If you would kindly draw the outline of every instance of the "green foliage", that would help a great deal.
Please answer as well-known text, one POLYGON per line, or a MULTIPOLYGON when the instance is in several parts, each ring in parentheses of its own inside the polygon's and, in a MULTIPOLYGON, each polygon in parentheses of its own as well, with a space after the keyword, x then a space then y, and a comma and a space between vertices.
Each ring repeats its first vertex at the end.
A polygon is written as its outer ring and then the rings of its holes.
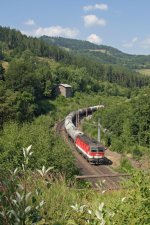
POLYGON ((136 159, 140 159, 141 158, 143 154, 141 148, 140 150, 140 146, 136 146, 138 145, 134 146, 133 147, 132 151, 133 153, 133 157, 136 159))
POLYGON ((69 67, 64 66, 60 66, 56 71, 57 75, 57 79, 63 83, 68 83, 72 86, 73 92, 82 90, 84 93, 84 91, 87 92, 91 90, 92 90, 92 86, 94 85, 94 81, 88 75, 86 68, 82 67, 83 68, 76 68, 72 66, 67 66, 69 67), (89 85, 90 84, 92 85, 89 85))
POLYGON ((80 206, 77 204, 71 206, 73 210, 70 215, 71 219, 69 219, 67 224, 69 225, 74 224, 72 225, 84 224, 82 225, 91 224, 97 225, 99 224, 104 225, 105 223, 105 221, 103 217, 104 215, 104 208, 103 210, 104 203, 101 203, 97 211, 91 210, 87 208, 88 207, 84 205, 80 206))
POLYGON ((133 225, 143 224, 148 225, 150 221, 149 213, 150 207, 150 200, 149 177, 147 173, 133 171, 131 179, 128 182, 124 183, 125 190, 121 192, 111 193, 103 192, 103 196, 89 189, 79 190, 74 189, 74 184, 68 185, 73 188, 67 187, 64 178, 58 174, 52 175, 54 174, 48 172, 52 170, 52 167, 47 169, 44 165, 41 170, 37 170, 41 178, 37 176, 37 173, 32 174, 28 166, 32 156, 34 155, 34 151, 31 152, 31 145, 27 148, 23 148, 23 163, 22 168, 18 170, 16 169, 9 175, 9 179, 5 176, 0 181, 2 190, 0 193, 0 202, 1 206, 0 211, 0 218, 2 225, 9 224, 23 225, 34 224, 40 225, 51 224, 71 225, 72 224, 76 225, 81 224, 85 225, 88 224, 94 225, 103 224, 128 225, 132 224, 133 225))
POLYGON ((0 62, 0 80, 4 80, 4 74, 5 70, 0 62))
MULTIPOLYGON (((7 55, 9 51, 9 61, 13 57, 18 57, 22 56, 26 59, 30 59, 31 54, 28 52, 32 52, 32 56, 33 55, 52 58, 57 61, 61 61, 64 64, 68 66, 72 65, 74 68, 82 70, 86 68, 86 73, 84 74, 84 78, 80 78, 81 74, 77 75, 76 83, 79 79, 79 86, 80 90, 85 91, 98 91, 101 87, 96 85, 97 81, 108 81, 112 83, 116 83, 125 87, 142 87, 149 84, 149 78, 141 75, 133 71, 131 71, 120 66, 112 65, 104 65, 99 62, 99 58, 103 59, 102 62, 113 63, 117 63, 113 56, 110 56, 109 52, 112 52, 112 54, 116 53, 116 55, 122 56, 123 56, 122 60, 124 65, 124 56, 128 61, 128 56, 122 53, 117 50, 107 47, 106 53, 98 52, 100 53, 87 52, 83 54, 77 54, 69 52, 59 47, 55 46, 55 41, 49 45, 44 41, 40 40, 36 38, 28 37, 13 29, 6 28, 0 27, 0 31, 2 34, 0 37, 0 41, 6 45, 7 55), (97 56, 92 58, 93 54, 100 54, 97 56), (88 81, 92 81, 91 85, 88 81)), ((95 49, 96 45, 86 42, 85 43, 86 45, 90 46, 95 49)), ((117 95, 117 89, 114 89, 114 94, 117 95)), ((103 51, 106 47, 102 47, 99 48, 103 51)), ((85 45, 82 41, 83 46, 85 45)), ((65 78, 63 76, 62 80, 65 78)), ((44 93, 47 94, 47 92, 44 93)))
POLYGON ((129 158, 128 160, 127 158, 123 156, 121 159, 120 165, 120 169, 118 169, 122 172, 131 172, 133 168, 130 161, 129 162, 129 158))
POLYGON ((120 203, 118 202, 117 204, 117 201, 113 207, 111 207, 114 211, 115 214, 112 221, 115 224, 125 224, 123 225, 130 224, 144 224, 148 225, 150 221, 149 213, 148 213, 150 209, 150 198, 149 179, 149 175, 143 172, 136 172, 134 171, 133 175, 132 173, 133 178, 129 181, 128 180, 127 187, 129 188, 122 199, 120 203))
POLYGON ((28 169, 28 167, 29 159, 33 152, 29 151, 31 150, 31 144, 28 148, 23 148, 24 163, 22 164, 22 168, 20 171, 16 168, 13 173, 12 171, 9 178, 8 177, 3 178, 0 183, 3 190, 3 192, 0 192, 0 202, 1 206, 0 211, 0 220, 2 225, 5 224, 17 224, 15 225, 23 224, 21 225, 30 224, 34 224, 41 220, 42 218, 40 211, 41 207, 42 207, 44 203, 43 199, 42 201, 37 203, 36 201, 38 194, 38 192, 36 188, 33 193, 27 190, 29 184, 28 180, 30 179, 30 175, 28 169), (19 176, 18 171, 20 174, 19 176))
POLYGON ((71 152, 66 145, 63 140, 62 140, 55 135, 51 129, 53 123, 49 116, 42 116, 30 124, 24 124, 21 126, 16 123, 9 123, 5 125, 1 134, 0 139, 0 170, 4 172, 5 170, 10 169, 14 169, 19 166, 22 162, 23 158, 22 158, 20 150, 21 146, 28 146, 32 141, 34 154, 31 158, 28 166, 32 169, 36 167, 38 168, 43 166, 44 164, 47 168, 49 165, 54 166, 56 171, 60 171, 65 174, 67 178, 72 177, 77 171, 75 168, 73 156, 72 156, 71 152))
POLYGON ((93 59, 102 63, 106 63, 117 64, 125 66, 132 69, 145 68, 150 68, 150 56, 140 55, 132 55, 124 53, 116 49, 109 46, 101 45, 97 45, 87 41, 72 39, 60 37, 54 37, 42 36, 40 39, 44 40, 47 43, 51 45, 59 46, 65 48, 67 48, 67 50, 73 50, 74 53, 79 53, 83 55, 87 55, 85 56, 93 59))
POLYGON ((120 152, 118 153, 123 153, 125 151, 123 141, 116 138, 112 138, 111 143, 111 148, 115 151, 120 152))
POLYGON ((20 93, 19 97, 18 95, 16 100, 17 102, 16 106, 17 110, 17 120, 21 122, 26 121, 32 121, 36 109, 36 105, 34 103, 34 99, 33 95, 28 92, 24 91, 25 92, 20 93))
POLYGON ((68 220, 68 225, 75 224, 95 224, 122 225, 136 225, 143 224, 148 225, 150 222, 149 212, 150 208, 150 197, 149 180, 149 175, 142 172, 136 172, 134 171, 132 179, 128 182, 126 184, 129 189, 121 193, 120 197, 118 192, 114 196, 109 194, 102 197, 99 201, 104 200, 96 210, 94 206, 94 208, 89 205, 88 206, 75 204, 72 207, 73 211, 69 213, 70 217, 68 220))
MULTIPOLYGON (((0 91, 1 95, 0 104, 1 127, 5 121, 16 120, 21 123, 25 121, 32 121, 34 117, 42 113, 43 111, 40 103, 41 99, 46 98, 47 96, 51 97, 52 87, 55 80, 55 77, 48 64, 44 62, 40 62, 32 55, 30 51, 23 52, 22 58, 12 60, 9 65, 9 67, 5 75, 5 82, 0 80, 0 91)), ((50 111, 50 106, 49 109, 50 111)))
MULTIPOLYGON (((123 153, 132 153, 136 159, 136 153, 138 158, 145 154, 149 154, 148 150, 150 145, 150 113, 149 115, 150 109, 150 96, 149 89, 142 90, 137 96, 130 99, 115 97, 108 97, 104 96, 102 101, 104 105, 104 109, 96 112, 93 117, 91 123, 97 124, 98 118, 101 118, 101 122, 102 126, 101 132, 102 142, 111 149, 118 152, 123 153)), ((87 133, 91 136, 97 138, 97 129, 90 125, 83 126, 85 133, 87 133)))
POLYGON ((13 57, 17 55, 19 56, 21 55, 23 51, 27 50, 27 49, 31 51, 34 55, 47 57, 51 57, 57 60, 62 60, 67 53, 63 50, 55 46, 50 46, 43 41, 36 38, 30 37, 25 36, 27 35, 22 35, 21 32, 17 31, 14 29, 3 27, 0 26, 0 34, 1 32, 0 41, 1 46, 3 46, 3 55, 2 53, 3 58, 8 59, 6 60, 11 60, 11 57, 13 57))
POLYGON ((46 89, 50 88, 50 92, 52 88, 53 76, 51 72, 50 68, 47 63, 42 63, 38 62, 38 60, 30 55, 30 57, 28 57, 28 61, 24 55, 21 59, 16 59, 10 63, 9 67, 6 74, 6 83, 7 87, 15 91, 19 91, 21 92, 26 91, 32 94, 37 100, 41 99, 48 90, 46 89))

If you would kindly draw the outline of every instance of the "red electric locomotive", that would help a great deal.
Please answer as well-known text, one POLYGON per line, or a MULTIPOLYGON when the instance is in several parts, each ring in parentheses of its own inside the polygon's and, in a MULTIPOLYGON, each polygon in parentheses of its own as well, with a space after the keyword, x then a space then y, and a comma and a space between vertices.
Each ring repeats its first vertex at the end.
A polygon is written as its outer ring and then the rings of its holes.
POLYGON ((75 142, 76 148, 77 148, 79 152, 81 152, 86 159, 90 162, 95 164, 99 164, 103 162, 104 160, 104 155, 105 147, 100 144, 96 141, 90 138, 84 134, 82 135, 77 136, 75 142))

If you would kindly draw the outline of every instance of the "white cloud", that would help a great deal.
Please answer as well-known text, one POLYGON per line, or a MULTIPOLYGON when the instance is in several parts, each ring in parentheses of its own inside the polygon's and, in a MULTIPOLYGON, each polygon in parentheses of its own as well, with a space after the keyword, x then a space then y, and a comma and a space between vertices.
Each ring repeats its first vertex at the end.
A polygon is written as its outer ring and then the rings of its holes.
POLYGON ((145 39, 144 39, 141 44, 144 49, 150 49, 150 37, 145 39))
POLYGON ((134 37, 130 42, 126 43, 123 44, 123 47, 128 48, 132 48, 133 47, 136 42, 137 44, 138 38, 139 37, 134 37))
POLYGON ((39 37, 43 35, 52 36, 61 36, 70 38, 74 38, 79 34, 79 30, 75 28, 72 29, 67 27, 56 26, 53 26, 44 28, 41 27, 37 28, 37 29, 30 32, 28 31, 23 31, 21 32, 27 35, 34 36, 35 36, 39 37))
POLYGON ((132 40, 132 43, 134 43, 138 41, 138 37, 134 37, 132 40))
POLYGON ((28 19, 27 22, 26 20, 24 24, 30 26, 31 26, 35 25, 35 21, 32 19, 28 19))
POLYGON ((98 18, 96 15, 87 15, 83 17, 85 26, 88 27, 93 26, 97 26, 95 25, 100 26, 105 26, 106 24, 106 20, 98 18))
POLYGON ((92 34, 88 36, 86 40, 93 43, 98 44, 102 44, 102 38, 101 37, 96 35, 97 34, 92 34))
POLYGON ((106 4, 96 4, 94 5, 88 5, 83 7, 83 10, 85 11, 98 10, 96 9, 101 10, 108 10, 108 5, 106 4))

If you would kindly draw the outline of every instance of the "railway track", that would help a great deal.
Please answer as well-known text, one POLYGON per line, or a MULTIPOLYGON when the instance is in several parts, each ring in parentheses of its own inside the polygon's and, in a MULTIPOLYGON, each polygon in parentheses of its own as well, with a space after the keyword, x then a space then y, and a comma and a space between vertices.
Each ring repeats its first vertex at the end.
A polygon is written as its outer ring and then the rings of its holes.
MULTIPOLYGON (((64 124, 64 120, 61 121, 56 124, 56 132, 57 134, 62 136, 64 140, 65 140, 72 151, 73 154, 75 158, 76 164, 80 171, 80 174, 84 176, 84 175, 88 175, 90 177, 86 179, 92 184, 92 185, 95 189, 98 185, 100 190, 116 190, 121 188, 121 182, 123 179, 122 177, 112 170, 109 166, 110 165, 93 165, 88 162, 87 161, 76 149, 75 145, 74 144, 69 138, 66 132, 65 131, 64 124), (94 175, 101 176, 101 178, 95 178, 93 177, 94 175), (110 178, 109 176, 110 174, 110 178)), ((108 161, 109 163, 109 161, 106 157, 106 161, 108 161)))

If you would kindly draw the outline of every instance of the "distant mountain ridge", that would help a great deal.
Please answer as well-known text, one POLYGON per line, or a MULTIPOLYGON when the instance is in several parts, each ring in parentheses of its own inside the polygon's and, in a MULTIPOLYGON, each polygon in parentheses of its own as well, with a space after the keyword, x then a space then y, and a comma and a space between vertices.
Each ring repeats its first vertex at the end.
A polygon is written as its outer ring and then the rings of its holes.
POLYGON ((130 55, 125 53, 124 53, 117 49, 109 46, 104 45, 100 45, 92 43, 88 41, 84 40, 73 39, 60 37, 53 37, 45 36, 45 35, 40 38, 46 41, 50 44, 60 46, 58 47, 63 47, 68 48, 72 50, 76 50, 80 51, 87 50, 105 50, 108 54, 123 55, 130 55))
POLYGON ((73 39, 66 38, 60 37, 55 37, 43 36, 39 38, 47 42, 48 44, 57 46, 62 47, 66 49, 75 53, 87 55, 88 57, 92 57, 98 61, 102 62, 103 63, 117 64, 128 67, 128 68, 133 69, 150 68, 150 55, 147 56, 143 55, 133 55, 125 53, 115 48, 109 46, 103 45, 99 45, 92 43, 88 41, 73 39))
MULTIPOLYGON (((56 62, 57 65, 52 73, 54 73, 54 77, 53 82, 58 83, 67 83, 71 84, 74 88, 74 90, 86 91, 88 92, 92 91, 96 92, 100 90, 104 91, 104 87, 100 82, 107 82, 122 86, 126 88, 132 88, 136 87, 141 88, 141 87, 149 85, 150 81, 150 77, 136 72, 122 66, 127 62, 131 63, 130 58, 119 51, 110 47, 101 48, 100 47, 89 42, 68 39, 60 38, 59 39, 60 42, 66 42, 67 46, 65 47, 56 46, 57 44, 55 38, 44 38, 48 40, 47 41, 41 38, 26 37, 26 35, 22 35, 20 31, 0 26, 0 57, 3 68, 4 62, 15 65, 14 61, 20 59, 20 56, 23 60, 29 61, 31 65, 28 67, 34 70, 34 66, 46 61, 46 67, 49 60, 55 64, 56 62), (35 65, 30 58, 33 58, 38 61, 35 65), (115 51, 115 53, 111 53, 111 49, 115 51), (74 50, 71 49, 71 45, 74 50), (118 56, 120 54, 123 56, 118 56)), ((40 74, 45 76, 45 72, 41 70, 40 74)), ((48 69, 49 73, 52 70, 51 65, 48 69)), ((14 73, 15 77, 21 71, 14 73)), ((24 67, 20 70, 24 71, 24 67)), ((12 76, 10 72, 10 77, 12 76)), ((51 82, 48 84, 51 85, 51 82)))

